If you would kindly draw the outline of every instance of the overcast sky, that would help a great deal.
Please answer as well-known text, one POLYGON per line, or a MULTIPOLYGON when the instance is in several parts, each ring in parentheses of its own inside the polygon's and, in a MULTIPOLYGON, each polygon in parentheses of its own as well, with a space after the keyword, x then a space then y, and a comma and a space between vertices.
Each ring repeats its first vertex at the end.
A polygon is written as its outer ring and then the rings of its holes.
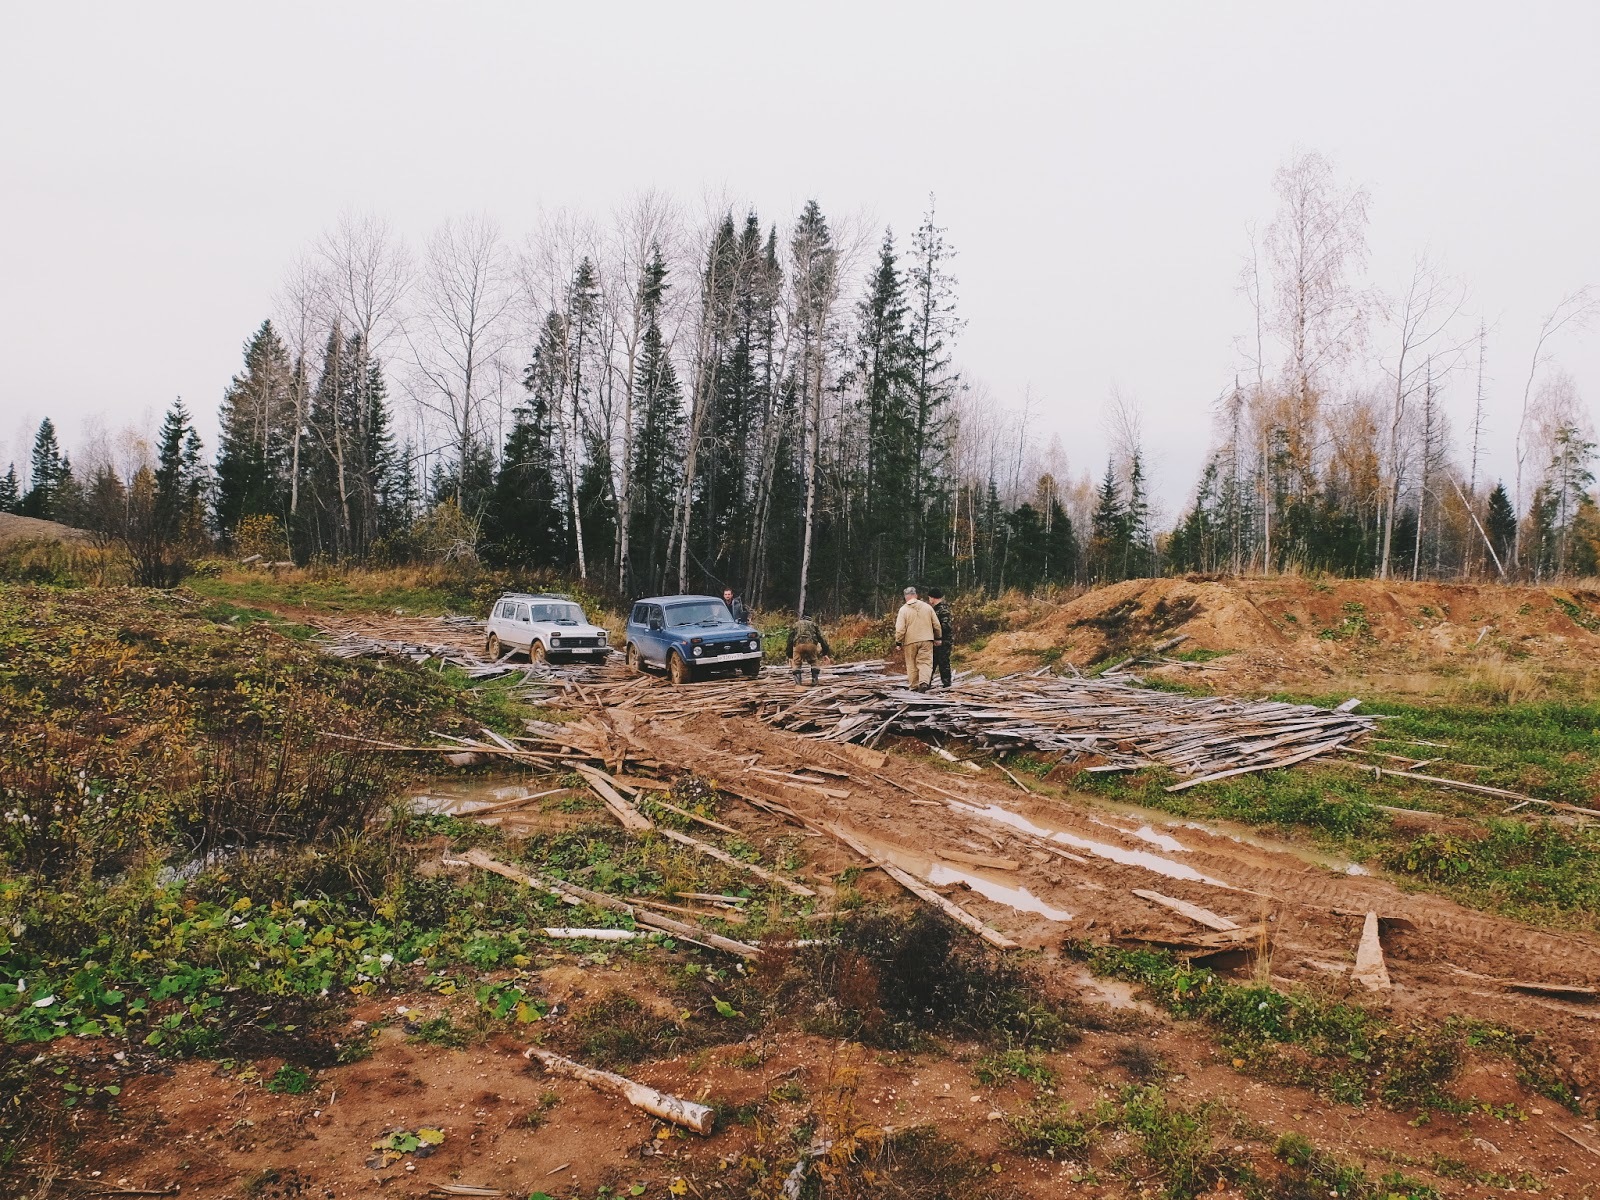
MULTIPOLYGON (((517 242, 543 207, 608 212, 632 192, 654 187, 694 203, 719 192, 786 223, 810 196, 831 216, 860 213, 909 235, 931 191, 959 253, 960 365, 1008 405, 1031 389, 1040 433, 1060 432, 1075 467, 1098 471, 1107 452, 1100 411, 1113 384, 1140 402, 1169 516, 1186 497, 1210 438, 1210 404, 1233 376, 1251 315, 1234 289, 1250 226, 1271 220, 1273 170, 1298 147, 1318 150, 1371 195, 1371 282, 1398 287, 1423 249, 1471 288, 1469 304, 1491 322, 1492 471, 1508 472, 1516 409, 1540 317, 1566 292, 1600 279, 1600 4, 1091 4, 328 3, 5 3, 0 48, 0 460, 24 458, 40 417, 55 417, 70 450, 90 422, 150 421, 181 393, 213 446, 216 403, 291 260, 343 211, 382 213, 414 244, 448 215, 485 211, 517 242)), ((1554 347, 1593 411, 1600 388, 1600 332, 1554 347)), ((1472 389, 1462 380, 1446 398, 1463 424, 1472 389)))

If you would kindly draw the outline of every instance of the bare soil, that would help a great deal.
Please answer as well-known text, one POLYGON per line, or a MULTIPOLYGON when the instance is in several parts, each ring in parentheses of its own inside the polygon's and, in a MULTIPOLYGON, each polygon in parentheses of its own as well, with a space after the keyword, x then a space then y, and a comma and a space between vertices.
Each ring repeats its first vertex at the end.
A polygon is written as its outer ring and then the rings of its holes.
POLYGON ((88 541, 91 535, 84 530, 51 521, 0 512, 0 549, 22 542, 60 542, 71 543, 88 541))
POLYGON ((1431 693, 1476 683, 1525 691, 1552 674, 1589 678, 1600 657, 1600 592, 1578 588, 1325 579, 1287 577, 1239 579, 1178 578, 1134 580, 1094 590, 1064 604, 1028 612, 1014 628, 990 637, 964 664, 992 675, 1024 670, 1058 658, 1083 669, 1112 661, 1183 633, 1187 638, 1173 653, 1212 651, 1221 655, 1206 662, 1157 667, 1150 671, 1219 691, 1329 691, 1356 679, 1386 693, 1431 693))
MULTIPOLYGON (((1270 957, 1240 954, 1213 964, 1225 974, 1350 1000, 1430 1023, 1463 1016, 1545 1034, 1562 1069, 1587 1100, 1600 1085, 1600 1008, 1506 989, 1506 981, 1600 987, 1600 939, 1488 916, 1345 864, 1199 824, 1127 816, 1083 793, 1047 800, 991 769, 972 772, 933 759, 918 742, 896 746, 881 768, 746 717, 659 716, 684 693, 661 680, 625 707, 585 713, 633 757, 686 769, 799 814, 808 855, 797 877, 830 899, 847 887, 909 909, 916 904, 892 881, 823 829, 835 826, 1016 941, 1098 1017, 1073 1047, 1044 1056, 1056 1079, 1053 1097, 1085 1108, 1151 1069, 1174 1101, 1222 1100, 1254 1130, 1237 1149, 1267 1167, 1274 1138, 1292 1132, 1376 1177, 1398 1166, 1452 1196, 1502 1195, 1535 1184, 1546 1196, 1600 1196, 1600 1130, 1518 1083, 1506 1059, 1474 1054, 1454 1089, 1474 1111, 1415 1122, 1405 1113, 1343 1105, 1242 1072, 1199 1026, 1171 1020, 1121 987, 1095 981, 1060 952, 1065 940, 1193 939, 1195 923, 1132 892, 1153 890, 1270 932, 1270 957), (1349 978, 1364 914, 1378 912, 1393 990, 1373 997, 1349 978), (754 766, 798 773, 824 765, 838 797, 751 771, 754 766), (1016 871, 971 866, 973 855, 1015 860, 1016 871), (1447 1159, 1461 1168, 1448 1180, 1432 1170, 1447 1159)), ((519 1038, 502 1031, 461 1049, 417 1043, 406 1027, 453 1004, 430 995, 362 1001, 343 1018, 347 1035, 382 1024, 368 1059, 320 1071, 305 1096, 273 1095, 261 1085, 281 1063, 180 1063, 129 1078, 113 1109, 78 1112, 78 1155, 62 1175, 116 1188, 180 1188, 184 1197, 422 1196, 443 1183, 499 1188, 508 1196, 625 1194, 764 1195, 799 1152, 792 1131, 823 1121, 905 1129, 928 1124, 990 1173, 995 1196, 1140 1195, 1139 1186, 1110 1176, 1076 1183, 1084 1164, 1023 1156, 1008 1146, 1006 1121, 1044 1094, 1035 1083, 978 1084, 972 1069, 982 1049, 962 1043, 892 1054, 799 1032, 768 1034, 641 1062, 626 1073, 665 1091, 720 1106, 719 1130, 707 1139, 676 1134, 614 1098, 542 1073, 521 1057, 528 1038, 554 1041, 592 1005, 623 989, 648 1006, 670 1003, 636 959, 559 953, 538 982, 554 1013, 519 1038), (437 1126, 446 1138, 435 1154, 370 1168, 373 1141, 388 1130, 437 1126)), ((1190 646, 1227 652, 1204 677, 1216 689, 1319 688, 1362 673, 1395 679, 1471 658, 1484 643, 1542 661, 1594 657, 1600 638, 1585 622, 1600 596, 1547 589, 1448 588, 1437 585, 1156 580, 1101 589, 989 642, 968 662, 992 671, 1037 666, 1044 648, 1082 665, 1186 631, 1190 646)), ((759 850, 798 832, 770 810, 732 801, 720 815, 759 850)), ((88 1041, 73 1044, 87 1058, 107 1051, 88 1041)), ((48 1146, 34 1158, 50 1171, 48 1146)))

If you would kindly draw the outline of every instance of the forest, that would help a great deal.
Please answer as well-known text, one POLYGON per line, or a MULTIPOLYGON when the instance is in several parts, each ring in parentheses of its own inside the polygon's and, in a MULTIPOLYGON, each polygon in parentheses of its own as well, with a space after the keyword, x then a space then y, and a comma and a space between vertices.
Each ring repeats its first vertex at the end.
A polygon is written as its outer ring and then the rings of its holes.
POLYGON ((1593 421, 1557 351, 1600 316, 1600 296, 1586 287, 1554 300, 1529 356, 1517 366, 1518 425, 1493 434, 1515 451, 1511 479, 1486 476, 1485 377, 1493 331, 1469 306, 1467 287, 1422 255, 1401 287, 1381 290, 1367 278, 1369 194, 1342 181, 1326 158, 1307 151, 1287 160, 1273 179, 1278 208, 1245 248, 1237 286, 1252 314, 1233 379, 1193 381, 1214 416, 1211 454, 1182 511, 1164 518, 1155 502, 1138 403, 1113 391, 1102 416, 1113 449, 1102 469, 1087 470, 1033 432, 1033 401, 1011 409, 958 368, 962 328, 954 243, 932 204, 909 238, 830 220, 814 200, 787 223, 729 209, 697 225, 670 197, 642 193, 604 221, 557 213, 517 248, 484 216, 445 222, 415 256, 379 217, 344 217, 290 269, 220 400, 218 445, 208 451, 180 399, 157 431, 102 435, 70 460, 51 421, 40 424, 30 463, 0 477, 0 509, 76 524, 127 546, 141 583, 173 584, 192 560, 211 554, 328 564, 468 559, 567 577, 614 596, 736 587, 757 607, 814 606, 829 612, 880 609, 909 580, 989 593, 1174 573, 1323 572, 1345 576, 1538 580, 1600 573, 1593 421))

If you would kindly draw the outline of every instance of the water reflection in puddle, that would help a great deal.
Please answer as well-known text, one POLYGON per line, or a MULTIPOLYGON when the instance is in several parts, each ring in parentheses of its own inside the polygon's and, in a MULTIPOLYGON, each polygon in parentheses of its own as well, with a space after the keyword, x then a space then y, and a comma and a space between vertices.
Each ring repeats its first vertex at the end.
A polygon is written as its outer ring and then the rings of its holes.
POLYGON ((402 799, 414 812, 426 814, 466 815, 502 802, 528 796, 532 790, 526 782, 505 780, 472 779, 468 780, 432 780, 410 789, 402 799))
POLYGON ((1049 905, 1024 887, 1004 884, 974 873, 936 861, 930 864, 927 876, 929 882, 937 886, 955 883, 963 884, 990 900, 1023 912, 1035 913, 1054 921, 1070 921, 1073 913, 1049 905))
POLYGON ((1173 879, 1202 883, 1216 887, 1233 890, 1228 884, 1210 877, 1190 867, 1149 851, 1129 849, 1087 839, 1063 830, 1048 828, 999 805, 978 806, 949 801, 951 807, 1057 844, 1071 847, 1125 865, 1139 867, 1173 879))
POLYGON ((906 872, 939 887, 961 883, 985 898, 1020 912, 1033 913, 1054 921, 1070 921, 1073 913, 1048 904, 1026 888, 1008 880, 1002 880, 969 867, 953 865, 884 841, 858 829, 850 829, 851 837, 871 850, 873 854, 906 872))

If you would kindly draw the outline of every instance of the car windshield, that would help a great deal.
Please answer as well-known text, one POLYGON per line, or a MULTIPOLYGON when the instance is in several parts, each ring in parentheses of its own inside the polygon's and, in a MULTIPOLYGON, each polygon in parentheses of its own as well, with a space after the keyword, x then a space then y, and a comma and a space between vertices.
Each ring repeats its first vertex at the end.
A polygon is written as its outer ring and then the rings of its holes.
POLYGON ((533 621, 567 625, 576 625, 582 623, 583 617, 581 609, 575 604, 563 602, 555 603, 542 602, 531 605, 533 621))
POLYGON ((666 622, 669 627, 683 627, 697 625, 710 625, 728 622, 731 618, 728 609, 719 601, 704 601, 673 606, 666 609, 666 622))

